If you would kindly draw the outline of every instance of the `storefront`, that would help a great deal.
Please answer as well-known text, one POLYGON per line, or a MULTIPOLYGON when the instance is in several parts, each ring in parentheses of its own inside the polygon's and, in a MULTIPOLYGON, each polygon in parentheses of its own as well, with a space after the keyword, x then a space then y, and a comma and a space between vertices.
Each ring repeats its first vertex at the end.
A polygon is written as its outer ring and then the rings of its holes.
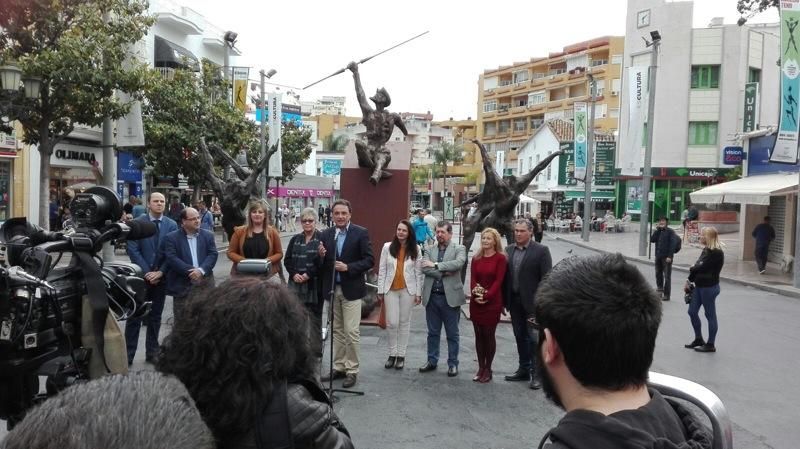
POLYGON ((55 197, 59 204, 63 204, 67 200, 68 190, 74 193, 84 190, 100 183, 100 173, 96 167, 103 168, 103 153, 102 148, 83 145, 75 143, 59 143, 55 147, 50 159, 50 196, 55 197))
POLYGON ((277 197, 279 201, 279 205, 286 204, 290 207, 301 212, 305 207, 310 207, 317 209, 320 205, 326 207, 332 204, 334 196, 334 191, 330 189, 296 188, 280 186, 282 187, 276 187, 268 188, 268 198, 274 199, 277 191, 277 197))
MULTIPOLYGON (((688 168, 680 167, 676 168, 658 167, 652 169, 652 177, 651 191, 655 196, 651 212, 651 218, 666 216, 672 224, 681 223, 681 212, 690 205, 690 193, 700 188, 725 181, 725 177, 733 170, 729 168, 688 168)), ((617 177, 617 183, 615 215, 620 216, 624 213, 629 213, 636 221, 641 213, 641 208, 644 202, 642 195, 642 179, 630 177, 617 177)))
POLYGON ((14 158, 16 157, 16 151, 8 151, 4 148, 0 148, 0 223, 12 217, 13 213, 12 208, 12 178, 14 158))

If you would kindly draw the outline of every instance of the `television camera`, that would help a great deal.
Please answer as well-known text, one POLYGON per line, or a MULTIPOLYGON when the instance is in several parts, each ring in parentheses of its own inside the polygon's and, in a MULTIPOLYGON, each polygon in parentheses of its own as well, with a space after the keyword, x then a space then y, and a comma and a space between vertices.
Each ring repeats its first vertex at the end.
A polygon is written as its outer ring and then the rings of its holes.
POLYGON ((97 255, 105 243, 123 239, 134 240, 154 236, 157 228, 152 223, 139 221, 119 222, 122 212, 121 203, 115 192, 107 187, 93 187, 76 195, 70 204, 73 229, 66 233, 45 231, 30 223, 24 217, 8 220, 0 228, 0 419, 5 419, 9 429, 22 419, 28 408, 69 385, 120 369, 108 360, 115 351, 124 353, 123 339, 107 342, 110 328, 119 332, 116 321, 145 315, 151 306, 145 299, 146 285, 139 267, 131 263, 102 261, 97 255), (46 392, 40 393, 40 376, 46 379, 46 392))

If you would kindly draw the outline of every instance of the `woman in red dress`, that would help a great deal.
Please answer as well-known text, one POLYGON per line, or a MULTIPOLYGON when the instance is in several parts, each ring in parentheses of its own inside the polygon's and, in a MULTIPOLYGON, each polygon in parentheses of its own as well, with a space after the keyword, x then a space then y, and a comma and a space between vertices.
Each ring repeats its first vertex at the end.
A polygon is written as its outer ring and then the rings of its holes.
POLYGON ((507 260, 505 255, 501 250, 502 246, 500 234, 494 228, 487 228, 481 232, 480 249, 471 262, 471 279, 470 290, 472 294, 469 306, 471 320, 476 334, 475 343, 479 366, 479 370, 472 380, 483 383, 489 382, 492 378, 492 371, 491 366, 496 350, 495 333, 503 307, 502 286, 507 267, 507 260))

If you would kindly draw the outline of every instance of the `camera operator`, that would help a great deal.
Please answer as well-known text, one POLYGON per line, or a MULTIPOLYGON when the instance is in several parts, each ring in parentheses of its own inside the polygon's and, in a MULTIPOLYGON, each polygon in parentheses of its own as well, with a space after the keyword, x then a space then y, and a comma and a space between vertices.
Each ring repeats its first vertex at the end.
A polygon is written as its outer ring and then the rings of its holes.
POLYGON ((150 313, 145 318, 135 318, 128 320, 125 331, 127 349, 128 365, 132 364, 137 348, 139 340, 139 331, 143 321, 147 326, 147 330, 145 346, 146 362, 154 363, 158 353, 159 344, 158 340, 166 294, 166 284, 165 279, 166 265, 162 248, 162 244, 167 234, 178 230, 177 222, 164 215, 164 211, 166 203, 164 195, 160 193, 151 193, 149 200, 149 213, 136 218, 135 221, 152 222, 156 225, 157 233, 151 237, 127 243, 127 252, 132 262, 140 267, 145 274, 145 278, 147 285, 147 300, 152 302, 150 313))
POLYGON ((204 422, 185 386, 179 380, 151 371, 143 371, 134 374, 109 376, 73 386, 35 408, 12 430, 0 445, 1 449, 103 449, 107 448, 126 449, 209 449, 214 448, 214 438, 204 422))

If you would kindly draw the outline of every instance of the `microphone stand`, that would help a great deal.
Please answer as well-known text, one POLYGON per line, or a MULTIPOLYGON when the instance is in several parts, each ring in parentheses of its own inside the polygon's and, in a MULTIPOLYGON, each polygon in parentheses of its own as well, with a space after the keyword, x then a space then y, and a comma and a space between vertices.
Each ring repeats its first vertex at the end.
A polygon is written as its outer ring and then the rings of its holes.
POLYGON ((338 388, 333 388, 333 367, 334 357, 333 347, 335 338, 333 336, 334 308, 334 299, 336 284, 336 272, 335 268, 338 257, 338 248, 339 230, 335 228, 334 244, 332 249, 334 253, 334 262, 331 268, 331 286, 329 294, 328 333, 330 335, 329 360, 328 387, 323 389, 327 392, 332 403, 339 401, 334 393, 346 393, 358 396, 363 396, 365 392, 350 389, 338 388))

